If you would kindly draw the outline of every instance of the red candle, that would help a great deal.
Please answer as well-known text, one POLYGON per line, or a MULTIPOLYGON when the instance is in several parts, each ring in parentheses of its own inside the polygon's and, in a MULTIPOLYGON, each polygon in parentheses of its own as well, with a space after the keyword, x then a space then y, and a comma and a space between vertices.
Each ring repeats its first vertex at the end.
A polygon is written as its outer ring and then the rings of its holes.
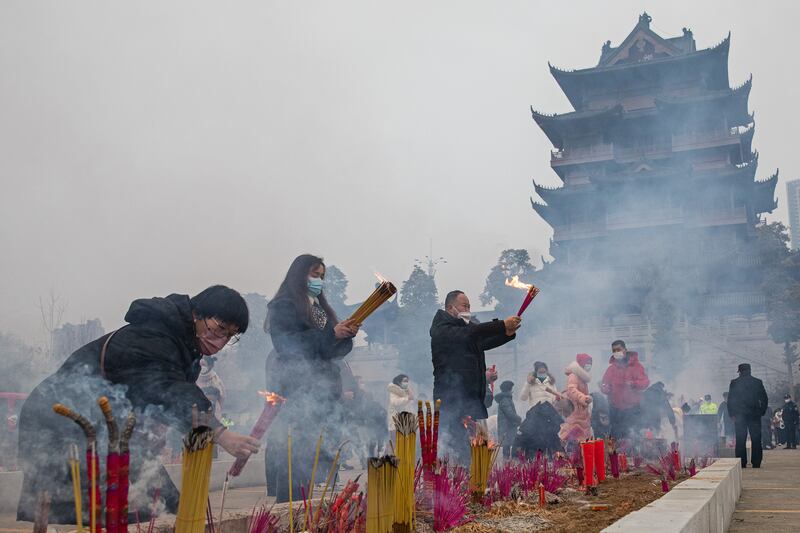
POLYGON ((625 453, 621 453, 619 457, 620 463, 620 465, 622 472, 628 472, 628 466, 627 457, 625 453))
MULTIPOLYGON (((263 437, 267 430, 278 414, 281 406, 286 400, 277 394, 269 392, 261 391, 258 393, 265 397, 265 403, 261 414, 255 425, 251 431, 250 436, 259 440, 263 437)), ((239 475, 247 462, 248 458, 237 458, 229 470, 228 475, 235 477, 239 475)))
POLYGON ((665 477, 663 476, 662 475, 661 482, 662 492, 664 492, 665 493, 669 491, 669 485, 665 477))
POLYGON ((546 504, 546 498, 544 486, 541 482, 538 487, 539 501, 539 503, 540 507, 544 507, 546 504))
POLYGON ((581 442, 581 449, 583 457, 584 473, 584 486, 589 487, 594 485, 594 443, 591 441, 581 442))
POLYGON ((594 460, 594 466, 598 483, 605 481, 606 476, 605 461, 605 443, 603 439, 598 439, 593 442, 594 460))

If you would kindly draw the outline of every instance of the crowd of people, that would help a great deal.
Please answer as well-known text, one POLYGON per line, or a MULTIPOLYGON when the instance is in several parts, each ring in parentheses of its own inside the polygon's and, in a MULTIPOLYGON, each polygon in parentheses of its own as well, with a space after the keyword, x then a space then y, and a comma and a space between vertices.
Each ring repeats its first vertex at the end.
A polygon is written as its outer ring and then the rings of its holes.
MULTIPOLYGON (((134 301, 125 317, 127 325, 80 348, 54 373, 32 391, 19 415, 19 451, 25 481, 18 509, 19 520, 32 520, 39 494, 46 490, 51 496, 51 519, 62 524, 75 522, 67 462, 51 448, 83 441, 76 425, 52 412, 53 403, 65 403, 82 413, 91 413, 98 396, 109 396, 116 412, 136 411, 140 420, 132 445, 131 482, 147 487, 131 505, 131 513, 147 508, 156 490, 169 513, 177 509, 178 493, 157 457, 165 447, 166 427, 183 434, 191 428, 193 407, 205 412, 218 445, 235 457, 245 458, 259 451, 261 442, 231 430, 222 412, 227 390, 214 368, 216 353, 236 341, 249 327, 249 310, 240 293, 218 284, 192 297, 178 294, 134 301)), ((628 440, 663 435, 662 427, 667 421, 677 439, 686 415, 713 416, 722 435, 735 437, 737 454, 747 464, 744 442, 748 434, 753 442, 752 466, 760 466, 762 425, 768 406, 762 382, 751 376, 749 364, 739 365, 740 377, 733 381, 720 407, 708 395, 694 404, 675 400, 662 382, 651 383, 636 351, 629 351, 624 340, 614 340, 600 379, 591 355, 579 352, 564 370, 563 387, 545 362, 537 361, 521 388, 505 378, 494 393, 501 372, 486 365, 486 352, 514 341, 523 323, 519 315, 480 323, 472 313, 469 297, 459 290, 449 292, 431 322, 432 399, 441 400, 440 449, 455 462, 469 462, 469 447, 465 419, 484 432, 494 431, 505 456, 561 451, 593 435, 628 440)), ((340 443, 347 441, 360 445, 355 455, 361 459, 390 448, 396 412, 414 411, 420 398, 407 374, 398 374, 387 384, 385 403, 370 396, 345 362, 362 324, 338 317, 324 295, 326 267, 321 258, 307 254, 296 257, 269 305, 264 327, 274 346, 265 357, 265 388, 287 399, 267 436, 265 461, 267 489, 280 502, 288 500, 287 434, 293 440, 293 494, 300 494, 309 481, 319 434, 324 436, 317 467, 326 472, 340 443)), ((798 409, 788 396, 785 403, 769 415, 777 441, 796 448, 798 409)))

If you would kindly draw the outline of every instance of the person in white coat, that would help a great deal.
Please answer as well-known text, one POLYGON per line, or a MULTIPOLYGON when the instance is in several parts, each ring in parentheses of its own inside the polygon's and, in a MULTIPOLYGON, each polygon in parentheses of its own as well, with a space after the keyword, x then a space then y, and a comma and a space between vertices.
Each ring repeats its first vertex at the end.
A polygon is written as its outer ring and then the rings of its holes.
POLYGON ((393 415, 405 411, 415 413, 417 408, 414 403, 415 399, 413 392, 410 388, 410 381, 408 376, 404 374, 398 374, 387 387, 389 400, 387 409, 388 417, 387 425, 391 440, 394 441, 395 433, 395 428, 393 419, 393 415))
POLYGON ((520 398, 526 404, 526 411, 542 402, 546 402, 552 404, 561 397, 556 390, 555 379, 549 372, 547 365, 543 362, 537 361, 534 365, 534 371, 528 375, 527 383, 524 385, 520 398))

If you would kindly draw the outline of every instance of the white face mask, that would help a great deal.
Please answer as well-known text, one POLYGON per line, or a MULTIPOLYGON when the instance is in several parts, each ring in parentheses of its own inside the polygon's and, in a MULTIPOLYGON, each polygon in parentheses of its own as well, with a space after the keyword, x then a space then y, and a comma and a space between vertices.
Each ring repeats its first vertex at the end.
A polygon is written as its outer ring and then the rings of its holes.
POLYGON ((587 365, 583 367, 585 371, 590 372, 592 367, 592 364, 587 364, 587 365))
POLYGON ((408 389, 409 385, 409 382, 405 381, 403 381, 400 383, 400 387, 405 390, 408 389))
POLYGON ((622 352, 620 352, 616 351, 612 353, 612 355, 615 360, 619 360, 624 358, 625 354, 622 352))
POLYGON ((469 324, 472 317, 472 314, 469 312, 460 312, 458 315, 465 323, 469 324))

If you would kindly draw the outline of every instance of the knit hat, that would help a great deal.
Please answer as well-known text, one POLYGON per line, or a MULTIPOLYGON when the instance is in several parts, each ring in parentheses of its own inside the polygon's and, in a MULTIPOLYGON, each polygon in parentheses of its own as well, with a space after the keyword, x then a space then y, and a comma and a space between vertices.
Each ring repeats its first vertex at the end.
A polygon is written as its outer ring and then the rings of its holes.
POLYGON ((592 362, 592 357, 589 355, 585 353, 581 353, 577 354, 576 359, 577 363, 582 367, 592 362))
POLYGON ((514 383, 511 381, 505 381, 500 384, 500 388, 502 392, 509 392, 513 389, 514 383))

